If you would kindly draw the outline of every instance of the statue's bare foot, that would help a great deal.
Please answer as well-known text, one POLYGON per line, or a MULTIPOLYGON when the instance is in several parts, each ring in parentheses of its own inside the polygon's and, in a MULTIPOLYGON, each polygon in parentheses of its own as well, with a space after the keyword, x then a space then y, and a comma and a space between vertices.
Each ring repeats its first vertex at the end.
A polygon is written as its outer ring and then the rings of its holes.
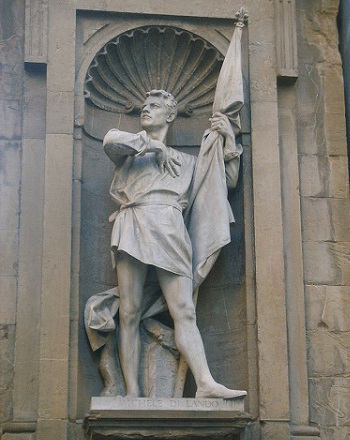
POLYGON ((231 399, 246 396, 247 392, 243 390, 233 390, 226 387, 220 384, 215 384, 205 389, 198 389, 196 393, 196 398, 216 398, 231 399))
POLYGON ((115 385, 109 385, 111 386, 106 386, 101 393, 101 396, 106 397, 116 397, 118 394, 117 386, 115 385))

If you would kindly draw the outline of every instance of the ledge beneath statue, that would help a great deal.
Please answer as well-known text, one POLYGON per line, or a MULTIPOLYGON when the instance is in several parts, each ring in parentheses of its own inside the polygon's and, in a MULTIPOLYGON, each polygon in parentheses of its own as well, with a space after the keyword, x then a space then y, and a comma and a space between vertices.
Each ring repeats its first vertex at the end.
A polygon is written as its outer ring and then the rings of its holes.
POLYGON ((164 439, 181 440, 185 439, 236 440, 240 439, 245 427, 250 420, 250 415, 244 412, 244 397, 226 400, 222 399, 160 398, 134 398, 112 397, 92 397, 90 410, 83 423, 87 440, 115 440, 138 439, 146 438, 151 440, 164 439))

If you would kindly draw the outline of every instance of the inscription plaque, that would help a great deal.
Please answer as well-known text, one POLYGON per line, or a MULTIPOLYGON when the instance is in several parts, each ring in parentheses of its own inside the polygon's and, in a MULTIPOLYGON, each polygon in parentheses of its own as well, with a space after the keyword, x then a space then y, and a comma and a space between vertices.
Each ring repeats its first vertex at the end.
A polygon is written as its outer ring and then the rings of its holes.
POLYGON ((205 399, 183 398, 135 398, 113 397, 92 397, 91 401, 90 414, 93 414, 94 411, 129 411, 133 410, 148 411, 152 410, 173 411, 171 412, 194 410, 197 412, 204 411, 239 411, 244 412, 244 395, 243 397, 232 399, 205 399))

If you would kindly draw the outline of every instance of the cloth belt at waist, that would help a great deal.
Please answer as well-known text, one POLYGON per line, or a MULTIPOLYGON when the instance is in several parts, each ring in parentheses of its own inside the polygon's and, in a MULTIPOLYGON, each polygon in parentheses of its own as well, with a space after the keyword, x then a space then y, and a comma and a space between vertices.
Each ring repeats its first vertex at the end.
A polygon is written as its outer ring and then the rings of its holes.
POLYGON ((115 220, 119 213, 126 209, 130 208, 146 206, 171 206, 178 210, 182 213, 182 209, 180 205, 181 204, 173 203, 168 203, 160 202, 162 203, 148 202, 132 202, 120 206, 118 210, 112 213, 109 218, 109 221, 112 222, 115 220))

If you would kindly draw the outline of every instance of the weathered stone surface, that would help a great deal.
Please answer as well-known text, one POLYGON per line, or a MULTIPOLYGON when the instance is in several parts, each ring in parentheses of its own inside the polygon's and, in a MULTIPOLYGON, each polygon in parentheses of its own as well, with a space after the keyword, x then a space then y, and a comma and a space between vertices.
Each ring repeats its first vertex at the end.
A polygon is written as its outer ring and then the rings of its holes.
POLYGON ((1 355, 0 360, 0 370, 1 374, 0 379, 0 389, 4 390, 10 385, 12 389, 12 378, 14 363, 14 354, 12 348, 12 344, 14 344, 15 330, 15 325, 0 325, 0 350, 1 355))
POLYGON ((255 147, 252 151, 255 234, 256 280, 256 302, 258 312, 257 316, 260 386, 260 417, 269 419, 288 418, 289 414, 289 399, 281 398, 287 394, 288 380, 285 295, 283 253, 282 218, 281 206, 280 165, 278 146, 277 117, 277 104, 273 102, 265 103, 252 103, 252 124, 256 127, 251 136, 255 147), (269 114, 269 121, 260 118, 263 113, 269 114), (276 356, 278 350, 278 362, 271 363, 270 359, 276 356), (271 387, 270 376, 275 378, 275 386, 271 387), (266 209, 267 200, 269 200, 269 209, 266 209), (275 317, 271 321, 271 313, 275 317))
POLYGON ((314 57, 317 58, 319 48, 315 46, 315 50, 309 55, 309 51, 304 54, 299 45, 299 55, 306 58, 299 65, 299 79, 296 86, 298 101, 298 111, 297 115, 299 128, 298 132, 299 136, 298 149, 301 154, 306 155, 325 154, 324 116, 322 110, 322 91, 321 80, 317 70, 312 63, 314 57), (308 60, 308 56, 313 58, 308 60))
POLYGON ((303 246, 304 254, 304 260, 305 280, 307 284, 347 285, 350 281, 350 267, 349 263, 350 259, 350 247, 348 242, 330 243, 332 242, 304 242, 303 246))
POLYGON ((74 122, 74 96, 72 92, 56 92, 47 91, 47 106, 46 129, 47 133, 54 134, 73 134, 74 122))
MULTIPOLYGON (((67 92, 74 93, 75 67, 75 61, 76 17, 75 10, 70 1, 50 4, 49 25, 50 30, 49 47, 48 81, 47 86, 47 90, 52 93, 67 92), (56 26, 57 16, 60 21, 60 26, 56 26)), ((69 108, 69 115, 72 108, 69 108)))
POLYGON ((18 193, 20 185, 21 147, 21 143, 16 141, 0 141, 0 197, 1 201, 0 220, 0 230, 10 229, 12 230, 17 229, 19 218, 19 204, 18 193))
POLYGON ((214 334, 228 332, 241 329, 242 325, 242 321, 244 321, 246 312, 244 304, 241 297, 240 286, 235 286, 203 288, 201 291, 201 295, 198 301, 197 309, 198 319, 197 317, 199 327, 203 333, 214 334))
MULTIPOLYGON (((24 16, 24 2, 15 0, 3 0, 0 5, 0 36, 2 43, 0 46, 0 60, 1 74, 0 78, 1 92, 1 98, 5 100, 14 100, 22 98, 23 78, 24 67, 22 62, 23 58, 23 40, 24 28, 23 24, 24 16)), ((4 130, 9 130, 0 123, 0 135, 4 130)), ((11 102, 6 102, 11 105, 11 102)), ((0 114, 3 115, 1 110, 0 114)))
POLYGON ((329 175, 329 196, 336 198, 348 198, 349 194, 348 166, 348 162, 347 157, 342 155, 342 156, 329 157, 330 174, 329 175))
POLYGON ((2 268, 2 273, 6 276, 12 276, 16 275, 17 269, 17 253, 18 249, 17 248, 18 244, 17 240, 18 236, 18 229, 10 229, 8 230, 2 231, 5 236, 6 234, 6 239, 2 240, 2 251, 0 260, 0 264, 2 268))
POLYGON ((16 296, 17 282, 16 275, 0 275, 0 302, 1 306, 0 311, 0 324, 11 324, 15 323, 16 317, 16 296))
POLYGON ((279 421, 271 422, 273 421, 268 421, 261 424, 261 440, 290 440, 290 433, 289 424, 283 421, 279 421))
POLYGON ((331 250, 332 244, 325 242, 303 242, 304 262, 304 270, 305 282, 308 284, 330 284, 328 285, 336 284, 340 284, 341 275, 332 255, 331 250))
POLYGON ((18 254, 18 242, 19 234, 18 230, 21 175, 21 136, 22 132, 23 80, 24 69, 23 64, 23 49, 22 40, 23 34, 24 2, 20 1, 5 0, 0 3, 0 88, 1 92, 0 107, 0 247, 0 367, 0 423, 9 420, 13 414, 13 404, 12 399, 13 387, 15 336, 18 254))
POLYGON ((350 386, 350 378, 323 378, 321 379, 310 379, 310 395, 312 400, 312 404, 310 408, 310 421, 317 424, 321 427, 334 426, 344 427, 349 425, 350 417, 348 409, 350 405, 350 394, 349 390, 350 386))
POLYGON ((328 199, 323 198, 301 197, 301 207, 303 219, 303 237, 304 241, 319 241, 332 240, 334 236, 333 225, 332 226, 331 214, 328 199))
MULTIPOLYGON (((38 391, 40 308, 42 256, 42 240, 43 224, 45 144, 43 140, 37 139, 25 139, 23 143, 23 156, 20 231, 18 278, 17 313, 16 332, 16 368, 14 386, 14 417, 18 420, 35 420, 37 413, 38 391)), ((34 126, 38 129, 38 135, 40 135, 40 127, 34 122, 38 120, 34 117, 32 121, 34 126)), ((35 128, 29 129, 30 134, 34 134, 35 128)), ((30 112, 31 102, 25 112, 30 112)), ((24 131, 25 137, 27 134, 27 127, 24 131)), ((38 90, 37 83, 35 89, 38 90)))
POLYGON ((332 427, 326 428, 322 430, 321 439, 322 440, 348 440, 350 437, 350 427, 341 427, 336 426, 332 427))
POLYGON ((331 243, 329 247, 332 256, 334 260, 335 264, 338 269, 339 273, 339 282, 334 284, 346 285, 350 285, 350 241, 343 241, 338 243, 331 243))
POLYGON ((83 419, 78 419, 74 422, 70 422, 68 425, 68 431, 67 435, 68 439, 84 440, 85 437, 82 428, 83 419))
POLYGON ((12 402, 12 390, 8 384, 5 389, 0 389, 0 415, 2 422, 5 421, 10 420, 12 417, 12 409, 13 411, 12 402))
POLYGON ((313 155, 300 155, 300 192, 303 197, 328 197, 330 193, 329 188, 329 157, 313 155))
POLYGON ((254 9, 257 18, 257 22, 254 20, 249 22, 250 48, 250 53, 251 59, 257 60, 251 66, 250 86, 251 90, 251 99, 255 102, 270 102, 276 100, 276 85, 275 76, 276 72, 275 57, 276 56, 274 43, 275 41, 275 36, 273 31, 274 27, 274 7, 273 3, 262 5, 255 2, 250 5, 246 3, 245 4, 249 11, 254 9), (262 77, 259 76, 264 72, 262 77))
POLYGON ((311 413, 311 422, 318 423, 323 427, 336 425, 339 430, 321 429, 321 436, 323 440, 348 438, 345 430, 338 427, 349 424, 348 415, 349 410, 347 377, 349 368, 348 358, 349 304, 349 228, 348 171, 344 133, 344 110, 342 75, 338 47, 338 38, 336 26, 336 18, 339 2, 330 0, 310 2, 306 3, 298 0, 299 30, 299 79, 297 84, 298 96, 298 128, 302 203, 304 272, 307 285, 305 289, 306 305, 306 323, 308 331, 308 362, 310 375, 324 377, 311 380, 309 398, 311 413))
MULTIPOLYGON (((344 136, 345 130, 346 132, 344 109, 344 93, 343 74, 339 57, 336 61, 333 56, 332 62, 332 66, 330 69, 324 70, 323 82, 325 106, 325 124, 327 140, 327 151, 330 156, 346 156, 347 149, 346 146, 346 139, 344 136)), ((337 39, 337 36, 334 37, 334 43, 337 39)))
POLYGON ((348 199, 317 198, 303 197, 301 201, 303 220, 303 237, 305 241, 345 241, 349 240, 350 234, 350 205, 348 199))
MULTIPOLYGON (((348 174, 347 161, 343 156, 337 157, 329 157, 313 155, 309 156, 304 155, 300 157, 301 191, 302 196, 311 198, 323 197, 346 198, 348 194, 348 174)), ((307 225, 307 218, 305 222, 307 225)), ((332 203, 336 203, 334 200, 332 203)))
POLYGON ((0 325, 0 420, 5 421, 11 418, 13 409, 12 406, 13 378, 14 366, 14 352, 13 348, 15 344, 15 325, 0 325))
POLYGON ((34 440, 35 438, 35 434, 33 433, 6 433, 1 436, 2 440, 34 440))
POLYGON ((22 130, 21 124, 22 108, 22 100, 10 100, 0 99, 0 125, 2 128, 1 130, 0 139, 20 139, 22 130))
MULTIPOLYGON (((336 34, 335 17, 335 11, 339 2, 332 2, 332 8, 321 1, 306 5, 299 1, 298 3, 300 24, 299 42, 300 78, 297 85, 300 105, 299 110, 300 143, 299 147, 302 154, 316 154, 323 155, 327 154, 344 156, 345 149, 343 101, 343 92, 339 54, 337 49, 338 39, 336 34)), ((308 183, 307 172, 301 182, 304 187, 303 180, 308 183)), ((330 180, 337 179, 337 174, 333 173, 330 180)), ((331 191, 335 192, 330 183, 331 191)), ((345 178, 341 184, 345 184, 345 178)))
POLYGON ((57 438, 63 438, 59 427, 66 425, 67 412, 69 345, 70 276, 71 248, 72 165, 73 156, 71 135, 47 135, 46 140, 44 226, 43 233, 43 268, 41 306, 40 347, 38 414, 50 426, 49 419, 53 419, 52 423, 53 429, 58 429, 57 438))
POLYGON ((306 326, 307 330, 315 330, 319 327, 325 327, 322 319, 325 301, 326 301, 326 292, 327 286, 323 285, 306 285, 305 288, 306 314, 306 326))
POLYGON ((29 71, 26 75, 24 94, 24 100, 25 100, 23 112, 24 119, 23 122, 23 134, 26 139, 45 139, 46 131, 45 133, 46 125, 46 100, 47 96, 46 85, 46 74, 34 71, 29 71))
POLYGON ((54 419, 48 420, 43 420, 39 419, 38 422, 37 432, 35 438, 37 440, 46 440, 54 435, 56 439, 60 439, 65 440, 67 437, 67 421, 65 420, 54 419))
POLYGON ((0 141, 0 198, 1 202, 0 217, 0 246, 1 250, 0 255, 0 323, 5 324, 11 324, 15 322, 16 293, 17 283, 16 279, 18 266, 18 235, 19 213, 19 193, 21 177, 20 171, 21 151, 21 146, 20 142, 8 141, 0 141))
POLYGON ((311 332, 308 337, 308 345, 309 367, 310 375, 311 377, 320 376, 334 376, 349 375, 350 371, 350 360, 348 355, 350 348, 350 332, 335 333, 323 329, 315 332, 311 332))
POLYGON ((319 436, 317 435, 308 436, 300 435, 296 436, 292 435, 290 438, 290 440, 318 440, 319 438, 319 436))
MULTIPOLYGON (((350 238, 350 206, 348 198, 340 199, 334 198, 328 202, 329 204, 333 229, 333 237, 332 237, 335 241, 339 241, 348 242, 350 238)), ((343 182, 347 182, 347 178, 343 178, 343 182)))
POLYGON ((40 361, 39 370, 40 383, 39 385, 40 389, 39 400, 39 418, 45 420, 48 424, 51 419, 65 419, 67 411, 67 392, 68 388, 67 386, 68 380, 66 366, 66 359, 45 359, 40 361))
POLYGON ((342 332, 346 332, 350 331, 350 317, 349 313, 350 301, 350 286, 306 286, 306 298, 307 326, 308 330, 315 330, 318 328, 325 328, 330 331, 342 332))

